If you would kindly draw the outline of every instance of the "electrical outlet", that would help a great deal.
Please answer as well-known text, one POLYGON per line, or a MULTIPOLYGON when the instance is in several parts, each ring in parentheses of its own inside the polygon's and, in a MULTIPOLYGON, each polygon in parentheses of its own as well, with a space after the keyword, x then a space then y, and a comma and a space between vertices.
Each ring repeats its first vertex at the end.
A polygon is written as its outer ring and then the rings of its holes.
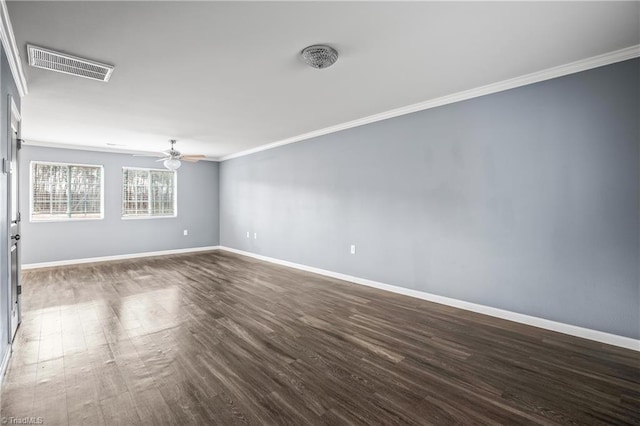
POLYGON ((254 239, 257 239, 257 233, 254 232, 254 239))
POLYGON ((250 238, 250 233, 248 230, 246 233, 246 238, 250 238))
POLYGON ((185 236, 188 236, 188 231, 186 228, 183 232, 184 237, 185 236))
POLYGON ((350 252, 352 255, 356 254, 356 245, 352 244, 350 247, 350 252))

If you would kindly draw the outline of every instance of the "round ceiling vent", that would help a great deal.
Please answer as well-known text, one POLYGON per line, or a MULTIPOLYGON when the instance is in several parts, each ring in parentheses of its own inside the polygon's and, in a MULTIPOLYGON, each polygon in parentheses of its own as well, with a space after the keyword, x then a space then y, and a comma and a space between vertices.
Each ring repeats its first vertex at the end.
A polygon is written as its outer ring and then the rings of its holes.
POLYGON ((332 47, 324 45, 312 45, 302 50, 301 55, 305 62, 310 66, 317 69, 324 69, 334 64, 338 58, 338 52, 332 47))

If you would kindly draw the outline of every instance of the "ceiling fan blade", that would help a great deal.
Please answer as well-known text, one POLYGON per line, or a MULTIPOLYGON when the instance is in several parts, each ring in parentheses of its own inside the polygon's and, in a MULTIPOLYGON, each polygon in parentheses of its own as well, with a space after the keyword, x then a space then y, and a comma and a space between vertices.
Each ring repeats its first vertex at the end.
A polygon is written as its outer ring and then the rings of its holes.
POLYGON ((157 160, 155 161, 157 162, 164 161, 169 159, 172 157, 163 157, 165 158, 161 158, 157 160))
POLYGON ((202 159, 206 158, 206 156, 204 155, 184 155, 180 157, 180 160, 183 160, 189 162, 196 162, 202 159))
POLYGON ((133 154, 134 157, 159 157, 167 155, 162 153, 158 153, 156 154, 133 154))

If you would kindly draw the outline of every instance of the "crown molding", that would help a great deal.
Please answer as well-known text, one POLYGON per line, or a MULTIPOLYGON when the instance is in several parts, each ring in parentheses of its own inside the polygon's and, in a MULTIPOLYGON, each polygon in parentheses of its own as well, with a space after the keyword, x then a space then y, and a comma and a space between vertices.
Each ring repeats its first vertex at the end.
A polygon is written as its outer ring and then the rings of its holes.
MULTIPOLYGON (((626 48, 536 72, 437 98, 376 114, 306 133, 225 156, 204 158, 203 161, 223 161, 244 156, 313 138, 388 119, 441 106, 503 91, 572 74, 630 59, 640 57, 640 43, 626 48)), ((74 149, 103 152, 130 154, 150 154, 145 151, 137 151, 106 147, 100 147, 85 145, 74 145, 62 143, 28 140, 25 145, 65 149, 74 149)), ((2 21, 0 27, 0 36, 4 47, 7 39, 5 28, 5 16, 7 20, 5 0, 0 0, 2 6, 0 13, 2 21)), ((16 72, 11 68, 19 90, 22 93, 17 75, 24 79, 21 65, 16 65, 16 72)), ((7 55, 10 64, 21 64, 19 57, 17 63, 14 56, 7 55)), ((23 89, 26 94, 26 81, 23 89)))
POLYGON ((156 152, 132 150, 127 150, 113 147, 105 147, 85 145, 68 144, 64 143, 33 140, 24 140, 23 145, 28 146, 61 149, 65 149, 89 151, 124 154, 139 155, 156 154, 156 152))
MULTIPOLYGON (((48 148, 77 150, 98 152, 133 155, 157 155, 158 151, 148 151, 125 149, 114 147, 106 147, 86 145, 67 144, 65 143, 31 140, 24 140, 23 145, 26 146, 41 147, 48 148)), ((217 162, 218 160, 214 158, 206 157, 199 161, 208 161, 217 162)))
POLYGON ((471 89, 418 103, 376 114, 306 133, 225 156, 219 157, 217 161, 223 161, 248 155, 313 138, 372 123, 408 114, 491 94, 563 76, 635 58, 640 56, 640 43, 629 47, 536 72, 471 89))
POLYGON ((0 0, 0 40, 7 57, 11 72, 19 93, 20 97, 24 97, 28 92, 27 84, 22 65, 22 63, 9 16, 5 0, 0 0))

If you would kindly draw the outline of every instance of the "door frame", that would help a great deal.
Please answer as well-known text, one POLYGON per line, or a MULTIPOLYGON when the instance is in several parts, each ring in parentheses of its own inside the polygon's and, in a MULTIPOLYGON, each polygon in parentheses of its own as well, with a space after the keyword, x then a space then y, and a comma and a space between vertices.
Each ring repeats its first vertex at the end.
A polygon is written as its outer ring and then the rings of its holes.
MULTIPOLYGON (((20 208, 20 203, 19 154, 21 139, 21 122, 22 118, 19 110, 12 95, 8 95, 7 106, 7 159, 6 170, 8 178, 7 183, 7 251, 8 271, 7 282, 7 321, 8 343, 11 345, 15 336, 13 332, 12 301, 12 293, 13 289, 11 263, 11 249, 12 243, 11 238, 12 216, 11 218, 12 203, 13 178, 17 179, 16 189, 18 192, 16 196, 18 221, 17 226, 17 231, 19 234, 21 217, 20 208), (15 173, 10 173, 11 161, 13 153, 12 140, 14 131, 16 134, 17 143, 16 152, 16 168, 15 173)), ((16 273, 18 294, 16 296, 17 303, 16 330, 21 321, 21 297, 19 289, 21 285, 21 243, 16 243, 17 257, 17 269, 16 273)))

